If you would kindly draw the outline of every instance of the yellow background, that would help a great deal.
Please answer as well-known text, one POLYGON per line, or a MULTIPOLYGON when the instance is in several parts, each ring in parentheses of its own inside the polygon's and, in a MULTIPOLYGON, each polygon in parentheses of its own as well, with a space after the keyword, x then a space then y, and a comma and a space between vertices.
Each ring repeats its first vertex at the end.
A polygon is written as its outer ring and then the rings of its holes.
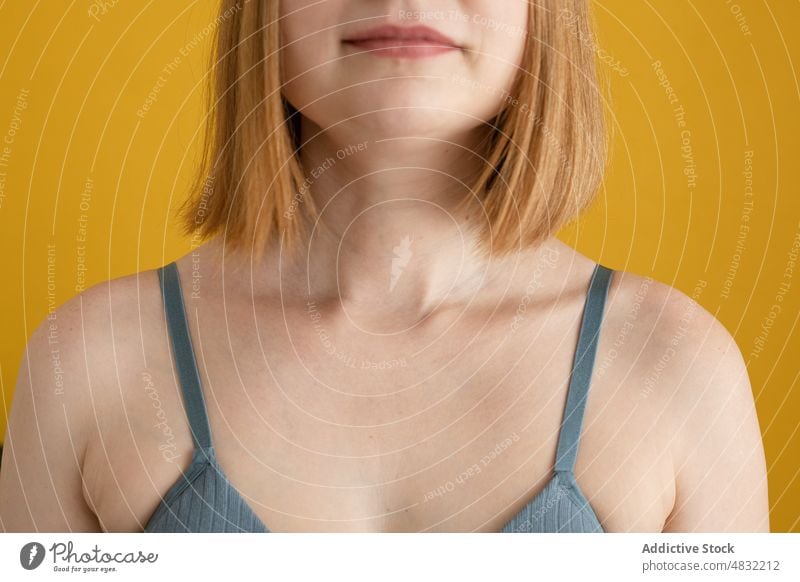
MULTIPOLYGON (((767 454, 773 531, 800 531, 800 453, 798 380, 800 272, 790 266, 788 295, 765 337, 762 326, 780 289, 793 241, 800 235, 800 161, 800 87, 798 83, 800 2, 788 1, 601 0, 594 2, 604 60, 617 65, 605 67, 614 118, 614 156, 601 199, 580 223, 565 230, 559 238, 610 267, 651 275, 692 295, 696 285, 706 282, 698 301, 719 318, 734 335, 748 363, 767 454), (681 130, 653 67, 659 61, 684 111, 697 175, 696 186, 690 189, 681 150, 681 130), (745 150, 753 150, 753 206, 745 220, 745 150), (752 351, 760 335, 766 343, 756 358, 752 351), (751 227, 744 239, 737 239, 742 223, 751 227)), ((86 285, 160 265, 188 251, 190 242, 178 235, 172 217, 177 202, 183 198, 196 155, 195 144, 202 110, 201 89, 214 2, 110 1, 91 18, 89 0, 9 0, 0 7, 0 140, 19 124, 6 153, 0 211, 0 246, 4 263, 0 299, 0 388, 9 407, 26 339, 47 314, 49 301, 59 305, 76 293, 81 233, 85 234, 86 285), (136 115, 166 67, 176 56, 155 102, 142 118, 136 115), (48 244, 55 245, 55 295, 47 295, 48 244), (15 117, 20 90, 28 90, 21 115, 15 117), (90 179, 91 195, 81 208, 82 192, 90 179)), ((0 433, 4 433, 6 411, 0 410, 0 433)))

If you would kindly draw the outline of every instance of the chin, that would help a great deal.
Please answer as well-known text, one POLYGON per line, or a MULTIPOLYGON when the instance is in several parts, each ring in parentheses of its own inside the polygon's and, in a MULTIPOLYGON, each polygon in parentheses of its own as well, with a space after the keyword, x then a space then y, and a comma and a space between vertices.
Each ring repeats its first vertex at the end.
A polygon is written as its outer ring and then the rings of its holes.
MULTIPOLYGON (((316 124, 322 127, 333 127, 338 121, 350 120, 341 124, 378 139, 384 139, 403 136, 446 138, 450 135, 457 135, 480 125, 485 113, 466 106, 450 92, 408 90, 389 88, 384 85, 379 88, 346 92, 336 107, 326 108, 326 120, 316 124), (337 111, 336 115, 329 115, 333 111, 337 111)), ((314 111, 308 110, 307 115, 314 121, 314 111)))
POLYGON ((375 139, 387 139, 401 137, 447 139, 448 136, 458 135, 474 126, 474 121, 457 112, 446 112, 426 106, 414 107, 400 111, 393 108, 400 107, 409 107, 390 104, 381 104, 374 109, 385 109, 362 114, 353 122, 353 127, 365 136, 371 136, 375 139))

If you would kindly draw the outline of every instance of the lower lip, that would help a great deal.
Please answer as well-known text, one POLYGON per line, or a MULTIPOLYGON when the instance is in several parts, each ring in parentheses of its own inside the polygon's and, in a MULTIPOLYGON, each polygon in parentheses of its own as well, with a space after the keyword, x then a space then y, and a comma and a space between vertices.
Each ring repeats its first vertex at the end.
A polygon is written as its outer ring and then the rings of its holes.
POLYGON ((422 40, 382 39, 371 39, 360 41, 346 41, 345 44, 374 56, 388 58, 426 58, 438 56, 447 53, 460 50, 458 47, 422 40))

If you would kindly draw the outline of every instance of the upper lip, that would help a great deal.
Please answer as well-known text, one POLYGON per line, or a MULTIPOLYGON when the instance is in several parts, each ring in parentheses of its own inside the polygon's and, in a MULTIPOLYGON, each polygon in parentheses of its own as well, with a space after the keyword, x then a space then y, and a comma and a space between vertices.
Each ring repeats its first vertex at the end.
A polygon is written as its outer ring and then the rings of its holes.
POLYGON ((370 40, 393 40, 412 41, 417 40, 428 43, 434 43, 443 45, 457 47, 457 45, 454 40, 434 29, 424 25, 405 26, 391 25, 382 25, 363 31, 352 34, 345 38, 343 42, 356 42, 370 40))

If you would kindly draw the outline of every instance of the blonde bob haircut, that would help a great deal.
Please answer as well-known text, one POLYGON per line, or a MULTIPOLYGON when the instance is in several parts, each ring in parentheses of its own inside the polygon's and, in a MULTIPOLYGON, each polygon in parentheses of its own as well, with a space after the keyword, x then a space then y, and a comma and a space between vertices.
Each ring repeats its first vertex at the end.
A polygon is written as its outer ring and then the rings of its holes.
MULTIPOLYGON (((525 52, 513 90, 504 94, 504 108, 487 125, 486 151, 479 154, 485 163, 464 203, 478 202, 480 224, 482 251, 497 255, 536 245, 551 236, 591 205, 604 175, 608 146, 588 0, 531 0, 525 52)), ((198 241, 222 233, 226 249, 260 256, 266 246, 277 241, 290 250, 307 232, 308 221, 319 218, 310 196, 303 196, 305 177, 299 158, 299 113, 281 95, 279 0, 221 0, 215 45, 211 55, 211 82, 207 87, 208 115, 199 171, 180 214, 184 232, 198 241)))

